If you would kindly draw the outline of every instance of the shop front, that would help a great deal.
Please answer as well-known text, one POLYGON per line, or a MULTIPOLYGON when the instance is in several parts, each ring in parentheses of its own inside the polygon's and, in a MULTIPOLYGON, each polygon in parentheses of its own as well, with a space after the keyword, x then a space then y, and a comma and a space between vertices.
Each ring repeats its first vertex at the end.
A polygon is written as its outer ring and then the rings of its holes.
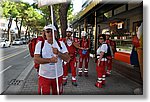
POLYGON ((72 25, 75 30, 76 28, 76 32, 78 32, 78 36, 80 39, 80 32, 84 30, 85 31, 87 32, 91 42, 91 54, 92 54, 96 57, 95 53, 98 46, 98 42, 97 38, 99 34, 103 34, 107 31, 109 31, 111 34, 111 39, 116 42, 118 52, 128 53, 128 59, 129 57, 133 46, 132 44, 131 37, 132 39, 132 34, 137 32, 137 29, 143 20, 143 2, 132 3, 128 2, 116 4, 107 2, 108 3, 104 3, 98 2, 98 3, 91 7, 89 3, 89 7, 92 8, 87 10, 85 9, 79 13, 79 18, 72 25))

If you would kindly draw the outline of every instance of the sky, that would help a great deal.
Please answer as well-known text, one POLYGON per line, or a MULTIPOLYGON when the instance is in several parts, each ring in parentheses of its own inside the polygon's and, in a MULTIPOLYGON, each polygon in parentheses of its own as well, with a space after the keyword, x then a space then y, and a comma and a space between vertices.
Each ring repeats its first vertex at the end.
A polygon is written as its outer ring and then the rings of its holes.
POLYGON ((34 3, 33 0, 21 0, 24 2, 28 2, 26 3, 33 4, 34 3))
MULTIPOLYGON (((80 11, 82 6, 82 1, 83 0, 80 0, 80 2, 81 1, 80 3, 79 1, 79 0, 74 0, 72 0, 73 4, 73 10, 74 8, 73 14, 74 14, 80 11)), ((23 0, 21 1, 27 2, 31 4, 33 3, 33 0, 23 0)))
POLYGON ((79 2, 79 0, 73 0, 73 10, 74 8, 73 14, 74 14, 80 11, 82 7, 82 2, 79 2))

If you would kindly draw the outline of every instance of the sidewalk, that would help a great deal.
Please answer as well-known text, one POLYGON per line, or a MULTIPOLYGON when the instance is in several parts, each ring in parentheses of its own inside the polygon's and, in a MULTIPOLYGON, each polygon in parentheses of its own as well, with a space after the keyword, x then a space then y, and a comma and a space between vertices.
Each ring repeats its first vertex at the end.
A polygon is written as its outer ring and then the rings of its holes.
MULTIPOLYGON (((81 77, 77 76, 77 78, 78 86, 76 87, 72 85, 71 80, 71 74, 69 74, 68 81, 67 85, 65 86, 64 87, 64 95, 108 95, 106 94, 111 95, 133 95, 135 89, 141 87, 141 85, 135 82, 130 80, 114 71, 112 71, 112 75, 111 76, 106 78, 106 84, 103 88, 99 89, 100 88, 95 87, 95 83, 97 78, 96 75, 96 69, 94 59, 91 58, 89 64, 89 77, 85 77, 83 76, 81 77)), ((19 94, 28 95, 34 95, 38 94, 38 84, 37 86, 38 81, 38 77, 37 73, 35 69, 32 69, 31 72, 26 79, 24 84, 19 94)))

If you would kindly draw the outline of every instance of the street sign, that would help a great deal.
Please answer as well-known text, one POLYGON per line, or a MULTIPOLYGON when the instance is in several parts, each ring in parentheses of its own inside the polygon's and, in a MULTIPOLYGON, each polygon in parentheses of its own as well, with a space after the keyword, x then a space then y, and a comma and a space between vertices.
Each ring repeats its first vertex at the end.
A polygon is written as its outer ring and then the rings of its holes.
POLYGON ((69 0, 38 0, 38 7, 41 7, 47 5, 52 5, 56 4, 63 3, 67 2, 69 0))

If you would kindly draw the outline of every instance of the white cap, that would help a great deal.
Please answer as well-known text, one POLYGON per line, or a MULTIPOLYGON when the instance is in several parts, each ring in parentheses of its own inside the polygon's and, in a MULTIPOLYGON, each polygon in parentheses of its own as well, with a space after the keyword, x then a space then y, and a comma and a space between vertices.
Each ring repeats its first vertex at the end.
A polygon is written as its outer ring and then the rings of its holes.
POLYGON ((72 32, 72 28, 68 27, 66 30, 66 31, 71 32, 72 32))
POLYGON ((44 30, 51 29, 53 30, 53 28, 56 32, 56 27, 54 25, 50 24, 46 26, 45 25, 44 30))
POLYGON ((105 32, 105 35, 110 35, 110 32, 105 32))
POLYGON ((81 34, 81 36, 86 36, 87 33, 84 31, 82 31, 81 34))

